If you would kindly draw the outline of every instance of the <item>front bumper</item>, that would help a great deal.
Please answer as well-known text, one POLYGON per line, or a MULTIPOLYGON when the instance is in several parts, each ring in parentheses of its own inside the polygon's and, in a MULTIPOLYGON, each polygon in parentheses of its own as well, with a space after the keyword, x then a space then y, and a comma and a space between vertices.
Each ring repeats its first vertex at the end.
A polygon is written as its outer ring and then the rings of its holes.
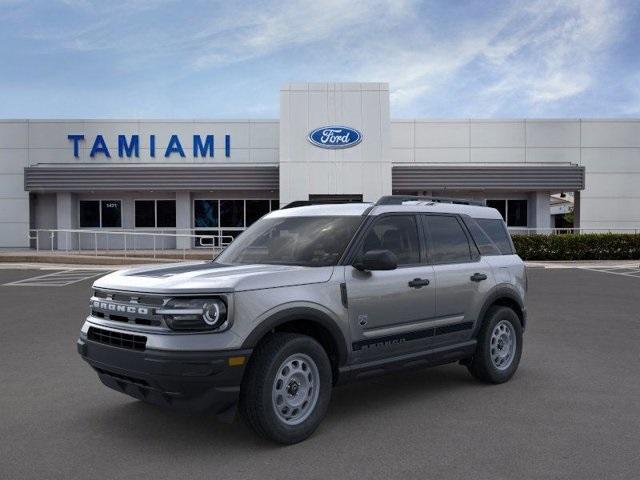
POLYGON ((94 368, 103 384, 113 389, 144 401, 189 412, 211 411, 213 413, 222 413, 235 406, 238 400, 242 378, 251 350, 192 352, 151 350, 138 351, 107 345, 92 341, 81 335, 77 342, 78 353, 94 368), (229 357, 245 357, 242 365, 229 366, 229 357))

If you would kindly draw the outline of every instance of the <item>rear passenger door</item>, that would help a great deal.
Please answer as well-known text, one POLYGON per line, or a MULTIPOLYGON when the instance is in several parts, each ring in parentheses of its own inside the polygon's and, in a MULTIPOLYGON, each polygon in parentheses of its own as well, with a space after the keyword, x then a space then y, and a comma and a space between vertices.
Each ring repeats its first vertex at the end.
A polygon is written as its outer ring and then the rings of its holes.
POLYGON ((469 338, 476 319, 472 318, 473 312, 478 311, 478 304, 483 301, 492 281, 490 267, 483 262, 476 246, 462 221, 457 215, 435 214, 424 214, 421 218, 426 240, 429 263, 434 267, 436 286, 436 307, 437 329, 434 338, 435 344, 452 342, 469 338))

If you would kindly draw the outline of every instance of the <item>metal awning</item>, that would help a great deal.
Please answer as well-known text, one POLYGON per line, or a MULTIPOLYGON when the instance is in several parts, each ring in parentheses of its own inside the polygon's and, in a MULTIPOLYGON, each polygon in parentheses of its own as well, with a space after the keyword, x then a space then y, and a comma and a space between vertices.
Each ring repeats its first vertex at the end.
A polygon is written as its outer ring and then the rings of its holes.
POLYGON ((24 191, 47 192, 78 191, 172 190, 277 190, 279 186, 279 171, 277 166, 235 165, 181 165, 177 166, 169 165, 148 166, 124 165, 36 165, 24 169, 24 191))
POLYGON ((564 165, 507 165, 501 166, 469 165, 410 165, 394 166, 392 170, 392 190, 442 190, 446 189, 465 190, 508 190, 531 191, 537 190, 552 191, 577 191, 585 188, 585 166, 562 164, 564 165))

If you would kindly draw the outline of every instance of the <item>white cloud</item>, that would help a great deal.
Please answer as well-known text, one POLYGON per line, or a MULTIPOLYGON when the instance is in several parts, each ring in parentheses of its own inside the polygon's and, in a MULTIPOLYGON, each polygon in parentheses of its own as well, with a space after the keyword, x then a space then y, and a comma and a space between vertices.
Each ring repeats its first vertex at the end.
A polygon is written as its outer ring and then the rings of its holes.
POLYGON ((482 68, 484 75, 490 79, 484 88, 476 83, 478 102, 496 110, 500 102, 511 102, 514 95, 533 104, 551 102, 574 96, 589 88, 600 55, 616 37, 621 18, 620 10, 610 0, 598 0, 591 2, 537 2, 524 9, 518 6, 508 10, 486 22, 475 24, 470 32, 435 41, 426 35, 418 41, 413 36, 411 50, 401 41, 392 42, 384 46, 382 56, 386 61, 361 66, 360 77, 391 81, 393 106, 399 108, 411 104, 428 91, 430 95, 439 86, 446 90, 448 80, 459 80, 463 70, 471 65, 478 74, 482 68))
POLYGON ((25 23, 23 35, 39 41, 42 49, 105 54, 116 66, 128 72, 170 63, 163 77, 178 80, 189 75, 216 73, 241 62, 259 61, 272 55, 292 55, 279 62, 291 70, 274 74, 274 65, 249 66, 258 83, 261 76, 297 76, 286 80, 335 79, 390 82, 392 105, 399 110, 435 96, 450 93, 453 85, 462 90, 467 84, 474 97, 470 109, 489 115, 516 101, 531 108, 571 98, 590 89, 604 54, 617 37, 625 13, 616 0, 535 0, 500 7, 474 18, 472 14, 455 16, 445 2, 420 4, 412 0, 266 0, 260 4, 219 0, 214 3, 192 5, 191 11, 175 0, 59 0, 65 9, 80 16, 62 27, 45 21, 35 26, 25 23))
POLYGON ((500 91, 505 94, 521 92, 533 102, 549 102, 573 96, 582 92, 589 88, 599 55, 615 38, 618 25, 621 19, 619 12, 609 0, 592 0, 588 2, 575 1, 552 5, 539 9, 532 22, 539 28, 533 29, 526 29, 515 38, 495 42, 498 50, 506 43, 515 40, 515 44, 509 53, 498 58, 499 65, 495 72, 504 78, 490 91, 495 92, 500 91))
MULTIPOLYGON (((238 62, 270 54, 282 49, 303 46, 329 39, 334 40, 342 36, 351 36, 353 29, 365 29, 369 35, 372 24, 383 22, 393 24, 398 18, 405 18, 411 10, 411 4, 402 0, 327 0, 320 2, 312 0, 299 1, 288 0, 266 4, 263 9, 252 8, 235 13, 231 21, 227 20, 223 22, 223 28, 215 24, 211 30, 206 29, 198 33, 196 37, 203 41, 205 51, 195 55, 192 63, 197 68, 204 68, 238 62), (226 53, 207 53, 206 50, 213 47, 226 53)), ((344 54, 349 52, 343 51, 335 54, 344 54)))
POLYGON ((45 24, 40 28, 31 29, 24 35, 29 39, 41 41, 44 49, 61 48, 72 51, 86 52, 114 51, 129 57, 142 56, 149 59, 174 55, 196 70, 219 67, 261 57, 289 48, 303 47, 315 43, 347 37, 362 41, 373 33, 372 29, 395 25, 401 19, 410 18, 414 0, 286 0, 251 3, 216 1, 205 6, 193 7, 193 16, 187 14, 182 5, 175 0, 115 0, 108 2, 92 0, 59 0, 63 6, 77 14, 90 15, 82 21, 66 28, 45 24), (165 12, 169 18, 177 11, 185 15, 159 28, 148 21, 142 11, 160 14, 165 12), (355 38, 355 32, 360 32, 359 38, 355 38))
POLYGON ((461 35, 437 45, 427 45, 420 53, 410 57, 405 55, 401 45, 397 45, 398 54, 393 56, 400 60, 382 69, 381 74, 392 82, 392 99, 394 106, 400 107, 415 100, 421 93, 454 77, 473 62, 474 68, 481 69, 490 80, 488 86, 477 92, 481 96, 490 97, 496 102, 510 102, 516 95, 533 104, 556 101, 577 95, 590 87, 599 56, 615 39, 622 16, 616 4, 609 0, 539 2, 530 3, 526 8, 512 7, 474 30, 473 36, 461 35), (415 91, 415 96, 406 93, 415 91))

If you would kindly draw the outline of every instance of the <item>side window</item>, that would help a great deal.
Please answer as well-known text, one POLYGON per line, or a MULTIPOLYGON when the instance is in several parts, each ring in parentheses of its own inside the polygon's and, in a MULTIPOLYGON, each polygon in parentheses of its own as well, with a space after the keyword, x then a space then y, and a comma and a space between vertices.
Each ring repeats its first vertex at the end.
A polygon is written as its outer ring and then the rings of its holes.
POLYGON ((504 222, 498 219, 476 219, 479 225, 495 244, 503 255, 509 255, 513 254, 512 244, 511 244, 504 222))
POLYGON ((361 253, 372 250, 386 249, 394 253, 398 260, 399 265, 419 264, 420 260, 420 245, 418 236, 416 220, 414 216, 410 215, 393 215, 379 219, 367 233, 362 244, 361 253))
POLYGON ((471 262, 471 252, 468 239, 460 223, 457 218, 453 216, 428 215, 424 217, 427 237, 427 242, 430 262, 435 264, 458 263, 471 262))
MULTIPOLYGON (((481 254, 486 256, 497 255, 501 255, 502 253, 499 249, 473 218, 465 218, 463 220, 472 236, 481 254)), ((472 250, 473 252, 473 245, 472 250)))

